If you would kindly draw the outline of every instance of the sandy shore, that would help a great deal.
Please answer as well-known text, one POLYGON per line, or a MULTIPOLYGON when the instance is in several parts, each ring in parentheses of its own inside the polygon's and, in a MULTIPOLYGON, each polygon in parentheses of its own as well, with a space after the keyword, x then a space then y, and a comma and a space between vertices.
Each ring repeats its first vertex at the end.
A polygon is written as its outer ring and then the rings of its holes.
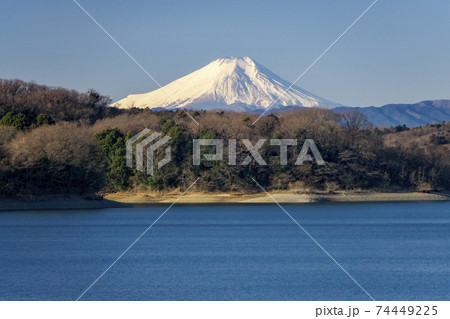
MULTIPOLYGON (((237 203, 241 204, 248 203, 274 203, 274 200, 280 203, 306 203, 329 202, 378 202, 401 201, 425 201, 450 200, 449 194, 433 193, 434 194, 414 192, 402 193, 379 193, 375 192, 353 193, 346 192, 331 194, 295 194, 291 192, 271 192, 269 197, 266 193, 253 194, 225 193, 188 193, 178 199, 177 203, 189 204, 218 203, 237 203)), ((105 196, 105 199, 123 203, 138 204, 173 203, 180 195, 179 193, 167 194, 162 195, 142 194, 114 193, 105 196)))
POLYGON ((137 205, 171 204, 176 201, 181 204, 273 204, 274 200, 281 204, 340 202, 384 202, 407 201, 433 201, 450 200, 450 195, 442 193, 420 193, 416 192, 402 193, 386 193, 372 192, 356 193, 340 192, 333 194, 296 194, 287 191, 283 192, 271 192, 269 197, 266 193, 252 194, 226 193, 187 193, 179 199, 180 193, 172 193, 161 195, 155 194, 133 193, 115 193, 105 195, 102 200, 86 199, 80 196, 72 195, 68 196, 60 195, 46 196, 48 197, 38 200, 30 200, 4 199, 0 200, 0 211, 33 210, 90 209, 130 207, 137 205))

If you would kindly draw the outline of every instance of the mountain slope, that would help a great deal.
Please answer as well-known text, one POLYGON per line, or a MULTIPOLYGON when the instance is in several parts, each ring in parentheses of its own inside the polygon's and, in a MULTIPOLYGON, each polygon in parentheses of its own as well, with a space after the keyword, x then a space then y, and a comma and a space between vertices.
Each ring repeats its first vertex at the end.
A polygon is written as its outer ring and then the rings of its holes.
POLYGON ((339 107, 334 110, 337 112, 342 112, 348 110, 358 110, 364 114, 373 125, 378 126, 395 126, 404 124, 410 127, 414 127, 436 122, 449 121, 450 119, 450 100, 436 100, 432 101, 424 101, 414 104, 390 104, 379 107, 339 107))
POLYGON ((294 86, 288 90, 291 84, 258 63, 247 57, 241 58, 230 57, 217 59, 204 67, 168 84, 164 87, 148 93, 131 95, 111 105, 121 108, 137 107, 142 108, 160 108, 169 109, 180 108, 203 109, 223 109, 241 111, 254 111, 263 110, 275 103, 272 108, 275 109, 290 106, 317 107, 332 108, 340 105, 321 98, 298 87, 294 86))

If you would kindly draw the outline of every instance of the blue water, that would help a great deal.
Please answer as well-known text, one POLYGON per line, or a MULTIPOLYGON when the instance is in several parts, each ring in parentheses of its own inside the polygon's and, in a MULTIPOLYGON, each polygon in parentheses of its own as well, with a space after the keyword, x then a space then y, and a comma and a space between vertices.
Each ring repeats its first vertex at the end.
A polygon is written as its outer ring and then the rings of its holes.
MULTIPOLYGON (((213 205, 181 206, 175 205, 83 296, 82 300, 369 300, 368 296, 277 206, 249 205, 217 206, 213 205)), ((420 202, 416 203, 380 203, 285 205, 287 211, 377 300, 449 300, 450 293, 450 202, 420 202)), ((166 208, 160 207, 89 210, 22 212, 0 212, 0 300, 75 300, 166 208)))

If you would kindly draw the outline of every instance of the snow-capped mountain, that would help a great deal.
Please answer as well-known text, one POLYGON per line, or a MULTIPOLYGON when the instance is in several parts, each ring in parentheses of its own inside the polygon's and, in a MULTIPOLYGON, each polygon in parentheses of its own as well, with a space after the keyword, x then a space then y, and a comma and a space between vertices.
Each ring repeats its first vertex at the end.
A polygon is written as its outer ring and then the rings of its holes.
POLYGON ((120 108, 129 108, 133 107, 144 108, 157 108, 172 109, 179 108, 202 109, 208 110, 213 109, 223 109, 239 111, 254 111, 263 110, 274 104, 270 109, 275 109, 290 106, 317 107, 333 108, 341 105, 321 98, 294 85, 288 90, 291 83, 281 78, 263 66, 248 57, 239 58, 230 57, 215 60, 204 67, 172 82, 163 87, 148 93, 131 95, 111 105, 120 108))

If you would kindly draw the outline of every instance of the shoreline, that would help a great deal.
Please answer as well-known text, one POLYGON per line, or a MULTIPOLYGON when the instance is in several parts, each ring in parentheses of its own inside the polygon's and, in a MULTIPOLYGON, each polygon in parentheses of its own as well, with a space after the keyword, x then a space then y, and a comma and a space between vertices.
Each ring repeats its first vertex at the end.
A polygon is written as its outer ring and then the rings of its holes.
POLYGON ((140 193, 128 194, 130 193, 115 193, 105 195, 105 199, 121 203, 139 205, 172 203, 176 200, 180 204, 275 204, 274 200, 281 204, 320 203, 367 202, 384 202, 407 201, 441 201, 450 200, 450 195, 445 193, 432 193, 410 192, 399 193, 377 192, 336 192, 332 194, 323 193, 309 194, 298 194, 288 191, 275 191, 269 193, 271 197, 264 193, 249 194, 235 193, 188 193, 178 199, 180 193, 170 193, 158 196, 150 194, 140 193))
POLYGON ((331 194, 326 193, 306 194, 297 194, 287 191, 276 191, 270 192, 271 198, 265 193, 248 194, 236 193, 187 193, 179 199, 180 193, 155 194, 141 193, 114 193, 106 194, 102 200, 94 199, 86 199, 81 196, 73 195, 52 195, 40 200, 29 201, 14 199, 0 199, 0 211, 51 210, 68 210, 114 208, 126 208, 138 206, 149 206, 171 204, 176 201, 177 204, 189 205, 210 204, 242 205, 247 204, 275 204, 274 199, 280 204, 343 203, 386 202, 442 201, 450 201, 450 195, 446 193, 395 192, 338 192, 331 194))

